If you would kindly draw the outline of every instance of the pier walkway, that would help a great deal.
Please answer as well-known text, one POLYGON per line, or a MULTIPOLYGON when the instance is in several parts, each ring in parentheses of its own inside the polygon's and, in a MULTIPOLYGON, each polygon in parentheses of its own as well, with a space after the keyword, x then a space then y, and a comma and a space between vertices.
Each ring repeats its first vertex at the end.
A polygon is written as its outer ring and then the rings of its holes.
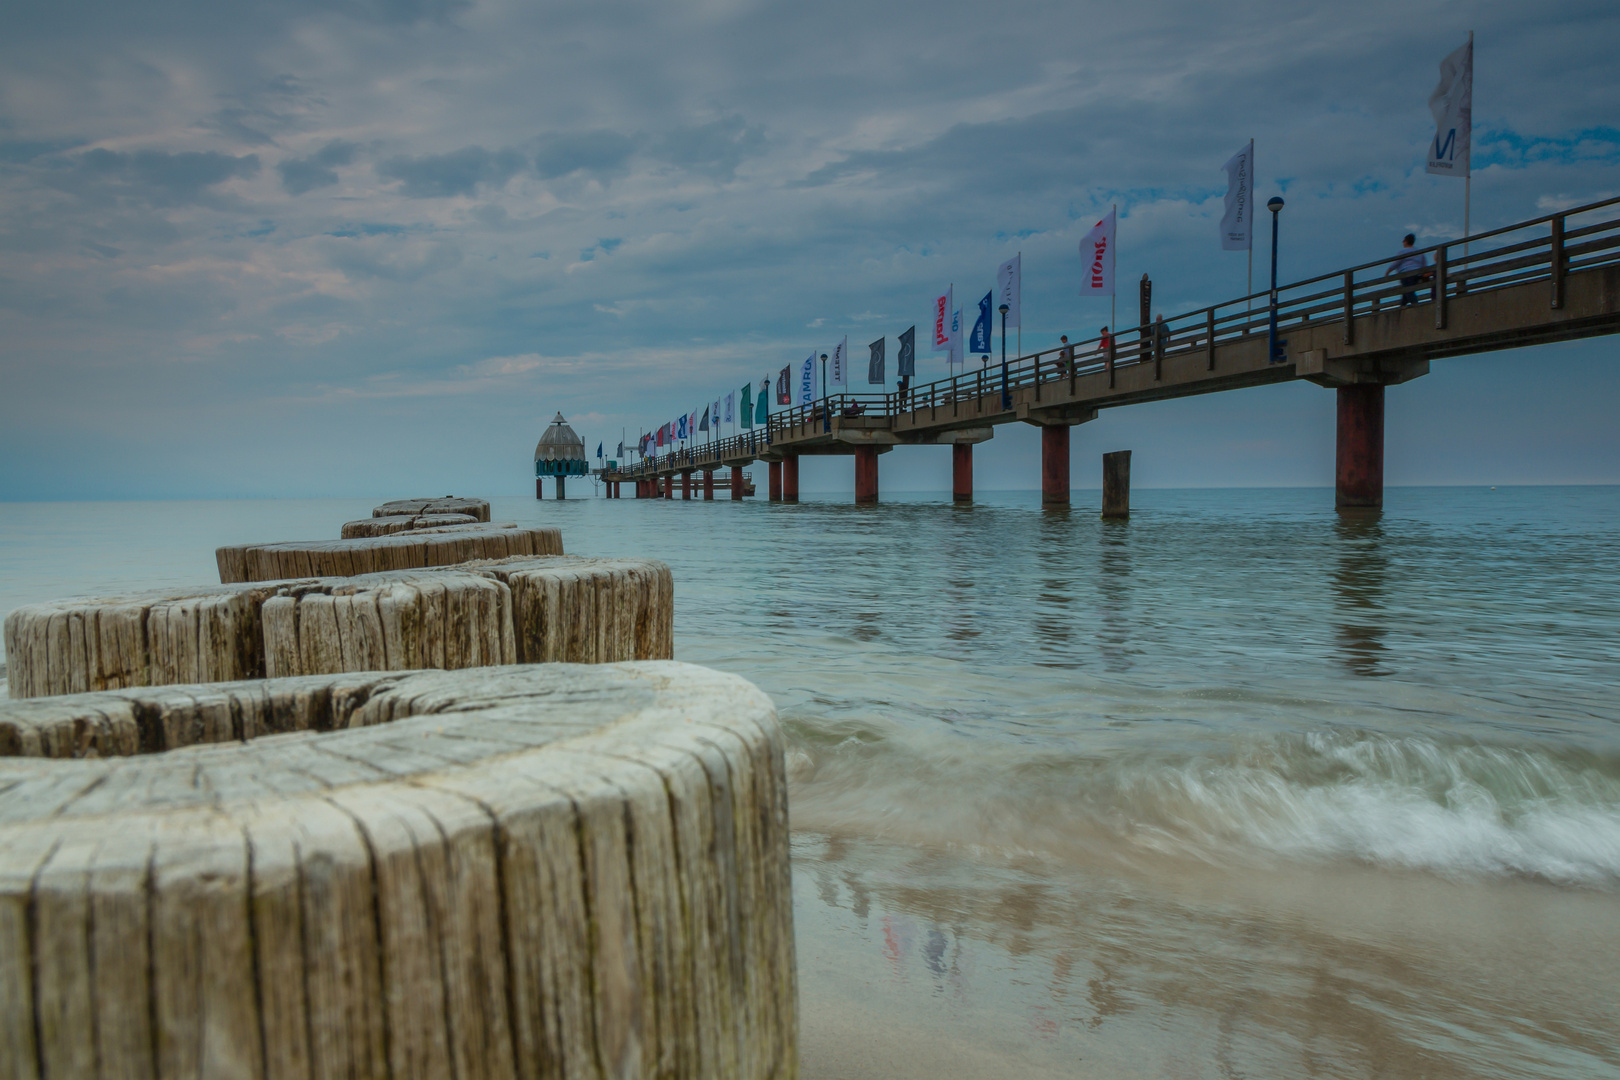
POLYGON ((1384 274, 1389 258, 1348 268, 1168 318, 1159 332, 1149 325, 1120 329, 1107 349, 1095 338, 1073 344, 1073 364, 1057 349, 1042 350, 911 388, 906 394, 841 393, 779 412, 755 430, 603 472, 611 498, 628 481, 640 497, 673 497, 678 476, 690 498, 693 474, 728 466, 733 477, 754 460, 770 464, 770 498, 797 501, 799 457, 842 453, 856 458, 856 502, 878 501, 878 456, 898 445, 951 445, 955 461, 955 497, 961 502, 972 497, 972 445, 992 438, 995 425, 1019 421, 1043 428, 1042 489, 1045 503, 1069 502, 1069 427, 1095 418, 1099 409, 1302 379, 1337 390, 1336 504, 1341 508, 1378 507, 1382 503, 1384 388, 1427 374, 1432 360, 1620 332, 1620 201, 1617 197, 1424 249, 1433 264, 1430 277, 1414 288, 1384 274), (1279 359, 1268 357, 1269 318, 1275 304, 1279 359), (1416 290, 1418 302, 1402 306, 1402 294, 1416 290))

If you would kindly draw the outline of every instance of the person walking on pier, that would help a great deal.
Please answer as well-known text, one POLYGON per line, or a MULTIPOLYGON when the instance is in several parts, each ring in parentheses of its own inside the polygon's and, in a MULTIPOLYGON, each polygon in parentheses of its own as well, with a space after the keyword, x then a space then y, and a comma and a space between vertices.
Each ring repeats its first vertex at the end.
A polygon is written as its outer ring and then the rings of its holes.
POLYGON ((1074 364, 1074 351, 1066 335, 1061 335, 1060 340, 1061 347, 1059 352, 1058 369, 1060 377, 1066 377, 1070 375, 1074 364))
POLYGON ((1402 291, 1400 306, 1419 303, 1416 287, 1426 276, 1428 264, 1426 254, 1413 250, 1416 238, 1414 234, 1408 232, 1402 242, 1403 252, 1390 265, 1384 276, 1388 277, 1397 273, 1401 274, 1401 284, 1407 291, 1402 291))
POLYGON ((1108 357, 1112 343, 1112 338, 1108 326, 1105 325, 1100 328, 1100 335, 1098 341, 1098 352, 1099 356, 1105 359, 1108 357))

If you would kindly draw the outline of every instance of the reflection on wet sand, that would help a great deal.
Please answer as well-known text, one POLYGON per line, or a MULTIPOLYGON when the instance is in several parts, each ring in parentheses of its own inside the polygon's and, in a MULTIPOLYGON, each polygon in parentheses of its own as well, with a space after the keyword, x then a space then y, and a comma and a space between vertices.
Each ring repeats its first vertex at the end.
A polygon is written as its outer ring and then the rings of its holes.
POLYGON ((952 853, 908 853, 895 874, 897 852, 876 842, 803 835, 794 848, 806 1077, 871 1076, 1416 1076, 1447 1078, 1604 1075, 1620 1068, 1611 1004, 1620 998, 1620 978, 1607 959, 1620 950, 1620 926, 1606 897, 1523 882, 1453 882, 1349 870, 1227 873, 1215 867, 1154 859, 1129 867, 986 864, 952 853), (882 1026, 854 1019, 881 1008, 882 1026), (1504 921, 1518 926, 1514 941, 1501 940, 1504 921))
POLYGON ((1388 569, 1388 556, 1385 549, 1386 539, 1380 515, 1365 513, 1354 515, 1341 515, 1334 528, 1339 554, 1333 580, 1336 612, 1339 618, 1335 636, 1346 666, 1354 674, 1366 676, 1387 675, 1385 636, 1387 631, 1382 618, 1388 569))

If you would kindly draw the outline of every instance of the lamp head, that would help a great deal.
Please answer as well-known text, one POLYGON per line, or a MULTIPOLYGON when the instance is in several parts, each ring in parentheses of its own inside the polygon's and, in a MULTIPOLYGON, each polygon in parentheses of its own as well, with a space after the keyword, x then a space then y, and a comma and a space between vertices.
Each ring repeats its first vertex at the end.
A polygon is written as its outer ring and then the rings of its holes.
POLYGON ((1010 305, 1003 303, 999 308, 999 312, 1003 315, 1007 314, 1010 310, 1010 305))
POLYGON ((1267 203, 1267 209, 1275 215, 1283 208, 1285 204, 1283 199, 1278 196, 1273 196, 1267 203))
POLYGON ((827 354, 821 354, 820 358, 823 362, 827 360, 827 354))

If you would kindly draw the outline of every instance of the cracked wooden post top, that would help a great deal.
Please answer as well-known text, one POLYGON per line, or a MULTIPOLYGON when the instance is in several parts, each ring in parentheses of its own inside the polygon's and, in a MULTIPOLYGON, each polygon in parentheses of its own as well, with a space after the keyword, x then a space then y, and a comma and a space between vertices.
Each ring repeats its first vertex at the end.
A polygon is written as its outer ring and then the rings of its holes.
POLYGON ((215 550, 222 584, 313 576, 340 576, 451 565, 479 559, 495 559, 523 555, 563 555, 561 532, 556 528, 523 527, 510 523, 453 526, 363 538, 224 546, 215 550))
POLYGON ((478 519, 467 514, 395 514, 384 516, 376 516, 345 523, 340 529, 341 539, 354 539, 453 526, 478 524, 478 519))
POLYGON ((559 556, 474 562, 447 568, 398 571, 338 578, 310 578, 71 599, 20 607, 5 618, 9 696, 23 698, 131 687, 371 670, 452 669, 515 663, 559 661, 587 663, 672 658, 673 581, 667 564, 647 559, 596 559, 559 556))
POLYGON ((410 499, 391 501, 373 509, 373 517, 382 517, 406 514, 466 514, 481 522, 490 522, 490 509, 488 501, 484 499, 450 496, 440 498, 410 499))
POLYGON ((0 769, 0 1077, 49 1077, 418 1078, 795 1077, 796 998, 786 793, 781 738, 771 701, 741 678, 670 661, 587 666, 537 665, 441 672, 352 674, 95 693, 0 705, 0 756, 0 769))

